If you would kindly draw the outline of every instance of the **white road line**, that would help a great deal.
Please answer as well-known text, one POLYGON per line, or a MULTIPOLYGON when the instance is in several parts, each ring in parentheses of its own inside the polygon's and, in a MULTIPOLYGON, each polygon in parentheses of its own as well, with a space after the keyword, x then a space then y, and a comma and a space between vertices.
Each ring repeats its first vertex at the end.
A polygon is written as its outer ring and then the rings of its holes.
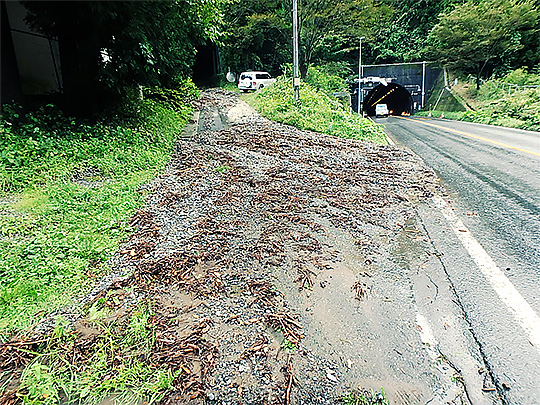
POLYGON ((451 226, 454 232, 458 238, 478 267, 487 279, 504 304, 508 307, 523 329, 528 334, 530 342, 533 345, 540 351, 540 317, 517 290, 511 282, 497 266, 493 260, 464 225, 454 212, 440 196, 436 196, 432 198, 436 205, 441 211, 451 226))
POLYGON ((397 144, 391 139, 389 135, 385 132, 385 136, 388 143, 388 144, 393 146, 397 144))

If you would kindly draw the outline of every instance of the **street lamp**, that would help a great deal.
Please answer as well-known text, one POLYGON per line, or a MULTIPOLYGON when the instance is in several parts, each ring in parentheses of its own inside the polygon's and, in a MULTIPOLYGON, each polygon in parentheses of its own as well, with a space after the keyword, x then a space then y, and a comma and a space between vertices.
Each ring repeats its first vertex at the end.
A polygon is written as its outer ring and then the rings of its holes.
POLYGON ((360 36, 359 57, 359 61, 358 80, 358 84, 357 105, 357 111, 359 115, 361 112, 361 105, 363 101, 363 93, 361 89, 362 71, 362 42, 365 38, 363 35, 361 38, 360 36), (360 96, 362 93, 362 101, 360 96))
POLYGON ((300 85, 299 70, 299 58, 298 35, 298 0, 293 0, 293 8, 292 12, 293 16, 293 84, 294 100, 299 100, 299 89, 300 85))

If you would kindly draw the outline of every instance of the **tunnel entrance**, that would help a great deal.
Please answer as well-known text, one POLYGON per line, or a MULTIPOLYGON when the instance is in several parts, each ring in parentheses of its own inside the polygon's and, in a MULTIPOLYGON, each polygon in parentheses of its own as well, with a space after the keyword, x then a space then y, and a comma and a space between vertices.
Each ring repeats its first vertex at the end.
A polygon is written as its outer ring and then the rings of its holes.
POLYGON ((386 85, 380 84, 373 88, 367 95, 363 104, 363 109, 366 114, 370 116, 375 116, 375 106, 378 104, 387 104, 389 110, 391 115, 398 115, 411 114, 413 111, 413 103, 412 96, 406 88, 396 83, 389 83, 386 85))
POLYGON ((213 86, 217 86, 217 76, 219 69, 219 57, 218 48, 213 43, 209 42, 207 44, 197 47, 196 59, 193 68, 193 73, 192 78, 195 84, 201 87, 213 86))

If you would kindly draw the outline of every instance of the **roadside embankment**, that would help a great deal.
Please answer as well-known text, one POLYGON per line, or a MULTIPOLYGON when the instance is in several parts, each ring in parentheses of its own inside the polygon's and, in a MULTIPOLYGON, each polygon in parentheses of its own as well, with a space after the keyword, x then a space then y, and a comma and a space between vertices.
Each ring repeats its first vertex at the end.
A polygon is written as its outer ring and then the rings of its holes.
MULTIPOLYGON (((499 79, 491 79, 483 82, 479 90, 476 89, 476 85, 466 81, 452 86, 451 93, 463 104, 465 108, 456 108, 449 105, 445 107, 442 102, 437 105, 437 97, 441 97, 436 91, 430 100, 433 110, 419 112, 418 115, 426 115, 430 114, 434 117, 440 117, 443 113, 445 118, 471 122, 487 124, 533 131, 540 131, 540 78, 538 74, 527 73, 522 69, 518 69, 499 79)), ((449 94, 451 90, 441 89, 443 94, 449 94)))

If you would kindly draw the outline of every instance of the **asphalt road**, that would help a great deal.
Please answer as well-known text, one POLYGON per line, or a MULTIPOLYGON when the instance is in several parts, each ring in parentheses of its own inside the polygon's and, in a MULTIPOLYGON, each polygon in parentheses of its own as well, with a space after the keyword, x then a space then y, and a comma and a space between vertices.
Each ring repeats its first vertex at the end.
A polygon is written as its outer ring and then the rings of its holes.
POLYGON ((432 207, 421 212, 425 228, 438 252, 485 362, 503 402, 511 404, 540 404, 540 133, 453 121, 403 117, 391 117, 376 120, 386 126, 386 132, 394 142, 409 147, 438 173, 448 194, 443 201, 434 201, 432 207))

